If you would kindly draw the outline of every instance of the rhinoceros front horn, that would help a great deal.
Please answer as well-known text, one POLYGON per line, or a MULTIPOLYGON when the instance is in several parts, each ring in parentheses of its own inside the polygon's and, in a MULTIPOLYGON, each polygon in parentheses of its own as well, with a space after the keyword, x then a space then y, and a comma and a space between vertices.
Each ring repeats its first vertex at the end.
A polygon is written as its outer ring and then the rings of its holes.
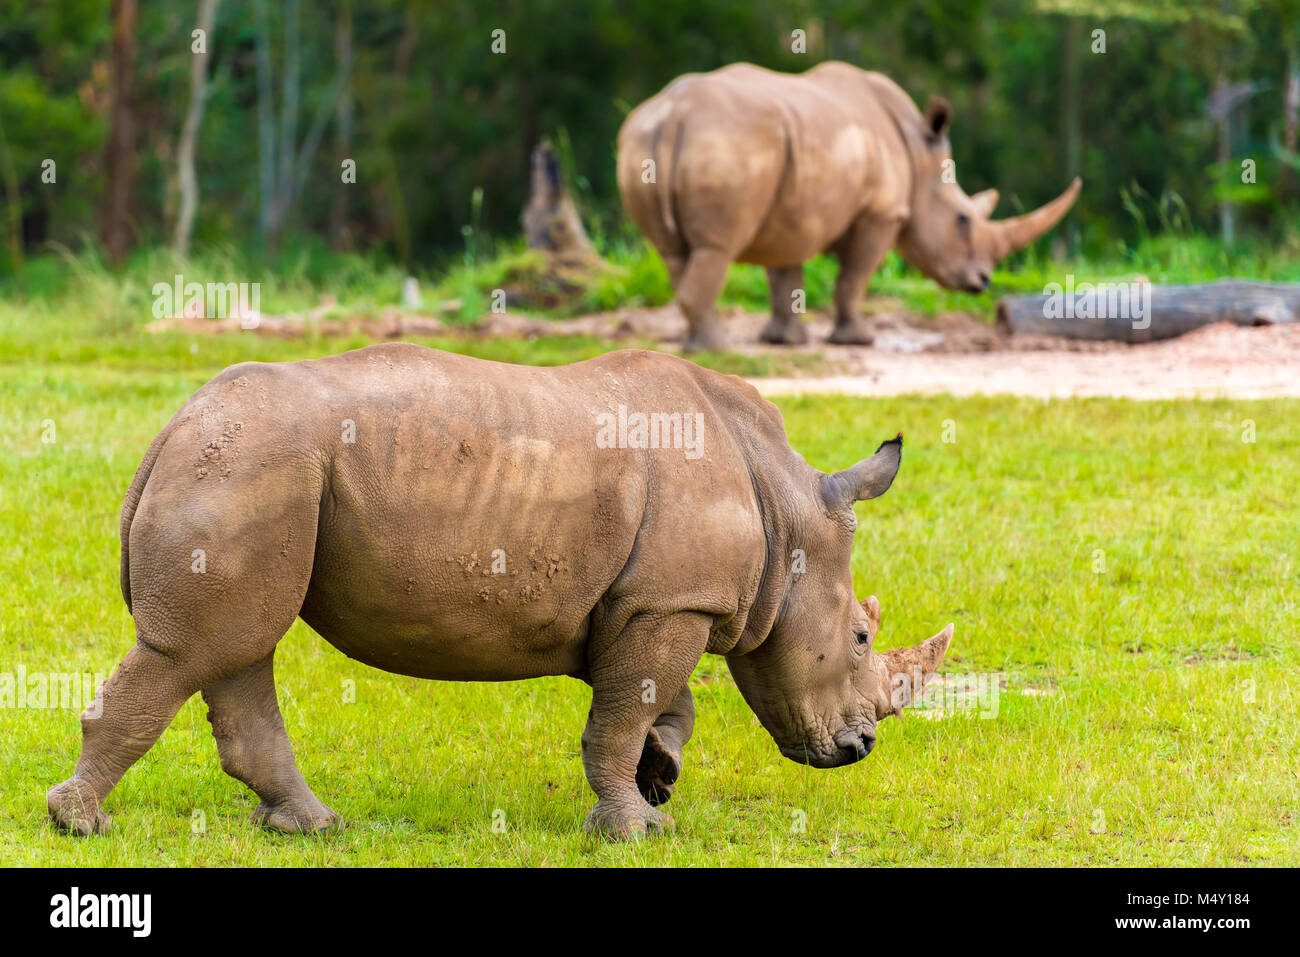
POLYGON ((890 703, 894 714, 899 714, 922 690, 927 680, 939 667, 951 642, 955 626, 950 622, 941 632, 916 646, 896 649, 878 654, 880 667, 888 681, 890 703))
POLYGON ((1028 245, 1049 230, 1061 220, 1073 205, 1081 189, 1081 180, 1077 176, 1060 196, 1037 209, 1019 216, 991 222, 994 240, 994 258, 998 259, 1028 245))
POLYGON ((882 494, 890 487, 901 463, 902 435, 900 431, 895 438, 883 442, 871 457, 863 460, 850 468, 825 477, 822 486, 822 496, 827 505, 832 508, 851 506, 854 502, 873 498, 882 494))

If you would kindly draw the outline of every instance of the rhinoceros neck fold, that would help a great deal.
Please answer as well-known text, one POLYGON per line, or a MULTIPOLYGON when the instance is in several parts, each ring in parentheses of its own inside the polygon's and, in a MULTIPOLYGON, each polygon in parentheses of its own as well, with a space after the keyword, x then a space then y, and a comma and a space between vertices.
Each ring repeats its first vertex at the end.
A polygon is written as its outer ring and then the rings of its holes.
POLYGON ((909 201, 919 177, 916 166, 916 157, 922 146, 918 135, 914 132, 909 135, 908 130, 915 130, 921 115, 911 97, 899 86, 883 74, 869 73, 868 77, 873 94, 881 109, 890 119, 890 127, 888 131, 881 130, 881 135, 896 138, 897 148, 906 159, 905 165, 910 177, 906 190, 909 201))
POLYGON ((762 573, 748 611, 746 626, 737 644, 728 653, 743 654, 760 646, 770 634, 780 613, 792 580, 790 557, 807 509, 818 507, 808 490, 815 487, 813 471, 789 446, 782 428, 758 441, 746 436, 739 440, 763 525, 765 551, 762 573))

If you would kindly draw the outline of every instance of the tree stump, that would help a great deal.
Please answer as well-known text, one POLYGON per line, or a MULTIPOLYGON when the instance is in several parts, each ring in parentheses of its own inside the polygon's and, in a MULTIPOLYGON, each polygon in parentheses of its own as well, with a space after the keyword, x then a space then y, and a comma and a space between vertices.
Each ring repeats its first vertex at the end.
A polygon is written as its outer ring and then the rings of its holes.
POLYGON ((551 145, 544 140, 532 153, 530 198, 523 212, 522 221, 528 248, 541 250, 558 264, 579 266, 588 265, 599 259, 584 228, 576 207, 563 181, 557 158, 551 145))

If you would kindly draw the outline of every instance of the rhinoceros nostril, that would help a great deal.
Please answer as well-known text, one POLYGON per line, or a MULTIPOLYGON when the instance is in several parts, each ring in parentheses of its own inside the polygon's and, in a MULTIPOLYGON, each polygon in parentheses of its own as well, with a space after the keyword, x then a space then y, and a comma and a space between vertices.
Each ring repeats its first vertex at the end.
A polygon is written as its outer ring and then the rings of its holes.
POLYGON ((854 732, 845 730, 835 736, 835 742, 846 757, 846 763, 852 763, 863 759, 868 756, 875 745, 875 735, 870 732, 854 732))

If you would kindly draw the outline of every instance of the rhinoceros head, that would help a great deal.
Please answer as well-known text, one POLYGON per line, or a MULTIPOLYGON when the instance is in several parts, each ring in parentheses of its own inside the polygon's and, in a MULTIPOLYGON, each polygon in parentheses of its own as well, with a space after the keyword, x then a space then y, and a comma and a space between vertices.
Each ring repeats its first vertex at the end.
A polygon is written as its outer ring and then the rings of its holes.
POLYGON ((877 721, 902 711, 941 663, 954 631, 952 625, 919 645, 878 653, 874 647, 881 616, 880 602, 873 595, 859 603, 853 591, 850 563, 856 521, 852 503, 878 496, 889 488, 901 462, 901 436, 881 444, 875 455, 840 473, 819 476, 814 496, 818 503, 799 534, 799 547, 804 550, 803 569, 791 575, 783 603, 767 639, 754 650, 728 657, 728 664, 745 699, 788 759, 822 768, 846 765, 866 757, 875 744, 877 721))
POLYGON ((919 117, 920 134, 909 138, 913 156, 914 178, 909 218, 898 236, 897 247, 906 261, 945 288, 981 293, 988 285, 995 261, 1033 242, 1063 218, 1077 198, 1082 183, 1077 177, 1060 196, 1032 212, 1002 220, 989 219, 998 201, 998 190, 988 189, 969 197, 956 182, 947 133, 952 111, 946 100, 932 97, 924 114, 919 117))

